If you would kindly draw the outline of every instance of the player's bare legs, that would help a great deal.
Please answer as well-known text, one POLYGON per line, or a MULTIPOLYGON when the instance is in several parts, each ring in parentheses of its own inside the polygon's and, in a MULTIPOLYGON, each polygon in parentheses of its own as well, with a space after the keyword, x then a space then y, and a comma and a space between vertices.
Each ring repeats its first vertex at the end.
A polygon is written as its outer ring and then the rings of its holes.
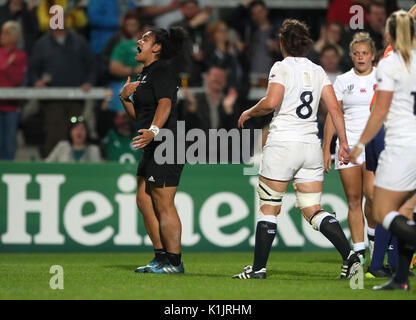
POLYGON ((140 273, 144 272, 148 266, 157 265, 166 261, 166 253, 165 249, 161 240, 160 234, 159 221, 152 200, 149 187, 143 177, 139 176, 137 178, 137 188, 136 201, 138 208, 142 214, 145 228, 152 242, 154 248, 155 256, 153 260, 149 264, 137 268, 136 272, 140 273))
POLYGON ((351 233, 351 236, 355 252, 362 254, 365 254, 364 231, 364 218, 362 209, 363 189, 363 183, 362 170, 360 166, 349 167, 351 168, 340 169, 339 172, 348 204, 348 222, 351 233))
POLYGON ((320 204, 320 197, 322 190, 322 182, 314 181, 316 182, 306 182, 294 184, 297 200, 297 205, 300 209, 304 217, 312 226, 315 230, 319 231, 331 242, 341 255, 343 260, 343 264, 340 278, 349 278, 355 273, 360 263, 358 256, 352 251, 351 251, 349 243, 340 225, 335 216, 323 210, 320 204))
POLYGON ((369 242, 370 252, 370 257, 372 257, 372 253, 374 246, 374 238, 375 234, 376 222, 374 218, 373 219, 372 208, 373 197, 374 181, 375 177, 374 172, 370 171, 366 169, 366 165, 365 163, 361 166, 363 178, 363 192, 365 197, 365 201, 364 214, 366 218, 367 222, 367 234, 369 242))
POLYGON ((165 187, 160 188, 156 187, 151 187, 151 195, 153 202, 153 204, 158 214, 159 221, 160 235, 166 251, 167 257, 173 266, 179 266, 181 263, 181 237, 182 231, 181 222, 174 204, 174 200, 177 189, 177 187, 165 187))
POLYGON ((397 269, 392 282, 379 286, 374 287, 375 290, 382 290, 389 286, 396 289, 408 290, 408 272, 410 264, 416 245, 416 226, 412 216, 411 220, 399 212, 399 208, 408 215, 413 210, 411 207, 414 203, 416 193, 407 191, 393 191, 375 186, 374 191, 374 195, 373 208, 374 216, 377 222, 383 225, 384 228, 392 232, 398 239, 399 260, 397 269))
POLYGON ((163 245, 161 241, 159 223, 156 212, 154 208, 150 192, 149 186, 147 186, 144 178, 138 175, 137 180, 137 190, 136 199, 137 205, 139 209, 142 214, 146 231, 150 238, 155 249, 162 249, 163 245))

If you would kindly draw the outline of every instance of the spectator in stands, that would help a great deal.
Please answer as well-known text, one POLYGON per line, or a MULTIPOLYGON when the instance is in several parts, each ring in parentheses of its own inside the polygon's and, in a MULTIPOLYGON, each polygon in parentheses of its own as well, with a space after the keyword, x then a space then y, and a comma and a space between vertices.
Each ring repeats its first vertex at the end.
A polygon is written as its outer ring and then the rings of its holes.
POLYGON ((166 29, 173 23, 179 21, 183 19, 182 13, 180 7, 181 0, 142 0, 140 3, 140 7, 141 13, 143 18, 148 19, 152 19, 155 26, 160 27, 166 29))
POLYGON ((338 75, 343 74, 340 70, 340 66, 339 65, 341 57, 337 46, 328 43, 328 44, 323 47, 320 54, 320 64, 323 68, 327 74, 332 84, 334 83, 338 75))
POLYGON ((375 1, 371 1, 368 7, 367 22, 365 26, 365 32, 369 33, 371 38, 374 40, 377 50, 381 50, 385 47, 384 42, 384 37, 386 21, 387 19, 385 6, 383 2, 375 1))
MULTIPOLYGON (((87 11, 90 30, 90 44, 93 52, 98 55, 102 52, 109 40, 118 29, 121 21, 124 26, 126 25, 125 16, 129 10, 134 10, 136 6, 133 0, 90 0, 88 6, 87 11)), ((139 20, 136 18, 134 22, 135 23, 139 20)))
MULTIPOLYGON (((319 63, 325 71, 328 77, 333 85, 338 75, 343 74, 340 70, 340 62, 341 56, 339 50, 339 46, 328 43, 322 49, 320 54, 319 63)), ((317 116, 318 130, 318 137, 322 139, 324 126, 327 114, 327 109, 323 103, 323 101, 320 102, 317 116)), ((335 145, 333 150, 335 154, 335 145)))
POLYGON ((365 19, 365 8, 367 7, 371 0, 333 0, 329 4, 327 14, 327 23, 335 22, 339 23, 343 26, 349 27, 350 22, 352 17, 357 13, 355 12, 350 12, 350 8, 355 5, 359 5, 363 6, 364 10, 364 21, 365 19))
POLYGON ((27 4, 22 0, 8 0, 6 4, 0 7, 0 28, 7 20, 13 20, 18 22, 22 27, 22 35, 17 46, 20 49, 25 50, 27 54, 30 54, 33 46, 35 42, 38 35, 38 24, 36 16, 34 9, 36 4, 36 0, 32 0, 27 4))
POLYGON ((99 147, 89 142, 88 127, 82 117, 72 116, 70 120, 67 140, 61 141, 59 142, 45 160, 47 162, 98 162, 102 161, 99 147))
POLYGON ((225 69, 218 66, 211 66, 204 75, 204 92, 192 95, 190 91, 185 89, 186 101, 184 115, 187 130, 194 128, 199 128, 206 131, 211 128, 216 129, 223 128, 228 130, 236 127, 237 114, 236 103, 238 96, 238 92, 232 87, 227 89, 227 78, 225 69))
POLYGON ((183 19, 172 24, 171 26, 179 26, 186 30, 189 36, 189 41, 186 52, 181 56, 178 55, 173 64, 176 68, 179 74, 181 74, 186 77, 188 81, 188 85, 192 87, 201 86, 202 82, 203 59, 202 44, 206 26, 211 17, 211 10, 208 8, 201 9, 197 0, 182 0, 180 7, 183 17, 183 19))
MULTIPOLYGON (((17 49, 21 34, 21 25, 15 21, 7 21, 2 25, 0 39, 0 87, 17 87, 21 85, 25 76, 27 68, 27 57, 25 52, 17 49)), ((19 116, 18 109, 18 105, 16 101, 0 100, 0 160, 13 160, 15 155, 16 145, 16 135, 18 127, 19 116)))
POLYGON ((140 23, 138 14, 136 10, 129 10, 125 15, 121 21, 121 26, 111 37, 106 43, 104 48, 102 51, 100 61, 100 75, 99 84, 107 85, 109 81, 114 80, 114 77, 111 76, 109 72, 110 61, 111 55, 114 49, 121 41, 131 39, 136 39, 136 37, 140 31, 140 23))
POLYGON ((117 111, 123 111, 124 108, 118 96, 127 79, 128 76, 135 78, 141 71, 143 67, 142 63, 137 62, 135 58, 137 53, 137 43, 138 37, 133 37, 135 38, 123 40, 116 45, 111 55, 109 67, 109 72, 115 79, 110 83, 110 87, 113 91, 113 98, 109 101, 108 110, 116 112, 117 111))
POLYGON ((245 0, 236 9, 232 10, 230 14, 227 18, 227 23, 236 30, 238 30, 240 35, 248 49, 250 81, 253 86, 267 86, 268 74, 274 62, 281 58, 279 42, 276 39, 277 29, 276 25, 269 19, 269 11, 264 1, 258 0, 245 0))
MULTIPOLYGON (((96 76, 96 70, 94 56, 86 40, 81 36, 75 33, 70 32, 66 29, 59 29, 49 31, 36 42, 30 60, 30 84, 36 87, 79 87, 86 92, 95 84, 96 76)), ((84 101, 44 101, 41 106, 44 113, 46 129, 45 143, 42 152, 43 155, 48 154, 57 142, 65 138, 67 133, 68 123, 66 120, 71 116, 78 116, 82 114, 84 106, 84 101)))
POLYGON ((340 54, 340 65, 341 71, 347 71, 352 67, 350 59, 348 55, 349 49, 345 44, 343 40, 343 27, 340 23, 336 22, 331 22, 321 27, 320 37, 314 44, 311 49, 308 55, 308 58, 315 63, 319 64, 321 62, 319 60, 323 47, 329 44, 336 46, 340 54))
POLYGON ((65 27, 78 31, 79 31, 86 27, 88 23, 87 16, 85 12, 80 6, 81 1, 79 0, 67 1, 69 0, 42 0, 39 5, 37 9, 37 14, 39 25, 40 31, 43 33, 50 29, 50 20, 51 16, 50 12, 50 8, 55 5, 59 5, 65 9, 65 27))
POLYGON ((217 20, 208 24, 206 30, 206 45, 203 51, 205 67, 207 70, 211 65, 220 66, 227 71, 227 83, 231 86, 239 89, 242 81, 242 72, 243 74, 242 66, 244 59, 244 44, 239 39, 237 34, 231 30, 229 30, 227 24, 221 20, 217 20))
POLYGON ((114 120, 114 127, 110 130, 106 136, 103 141, 103 148, 107 161, 116 161, 122 163, 128 162, 131 163, 137 163, 138 160, 140 160, 143 150, 141 149, 133 149, 131 143, 133 138, 136 134, 133 129, 133 126, 131 120, 125 111, 120 111, 115 114, 114 120))

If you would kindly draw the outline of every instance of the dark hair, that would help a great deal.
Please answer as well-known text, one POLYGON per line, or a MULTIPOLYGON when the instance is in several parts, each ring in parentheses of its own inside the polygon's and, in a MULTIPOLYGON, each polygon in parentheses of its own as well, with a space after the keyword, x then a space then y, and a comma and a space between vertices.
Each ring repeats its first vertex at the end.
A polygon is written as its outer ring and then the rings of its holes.
POLYGON ((250 10, 257 5, 261 5, 262 7, 267 8, 267 7, 264 1, 260 0, 256 0, 252 1, 249 5, 248 9, 250 10))
POLYGON ((133 19, 137 20, 138 23, 140 23, 139 15, 137 11, 133 9, 134 10, 130 10, 126 12, 123 18, 125 20, 133 19))
POLYGON ((321 57, 324 53, 324 52, 332 50, 335 51, 337 56, 341 56, 339 49, 334 45, 330 43, 326 43, 328 44, 325 44, 323 48, 322 48, 320 53, 319 56, 321 57))
POLYGON ((371 13, 371 9, 373 6, 385 9, 385 5, 382 2, 378 1, 370 1, 370 3, 368 5, 368 13, 371 13))
POLYGON ((77 116, 73 116, 70 118, 70 122, 68 130, 68 141, 69 139, 71 146, 73 143, 73 141, 71 136, 71 132, 73 128, 80 124, 84 125, 87 134, 86 135, 86 141, 85 139, 86 144, 89 144, 91 141, 88 126, 85 120, 82 116, 76 117, 77 116))
POLYGON ((312 43, 313 43, 309 33, 309 29, 306 24, 295 19, 286 19, 283 23, 280 29, 279 33, 279 37, 282 41, 282 45, 286 53, 291 56, 306 56, 312 43))
POLYGON ((187 41, 187 32, 181 27, 172 27, 168 30, 154 27, 149 30, 154 36, 154 44, 161 44, 161 51, 159 57, 161 59, 171 59, 178 55, 184 51, 185 42, 187 41))

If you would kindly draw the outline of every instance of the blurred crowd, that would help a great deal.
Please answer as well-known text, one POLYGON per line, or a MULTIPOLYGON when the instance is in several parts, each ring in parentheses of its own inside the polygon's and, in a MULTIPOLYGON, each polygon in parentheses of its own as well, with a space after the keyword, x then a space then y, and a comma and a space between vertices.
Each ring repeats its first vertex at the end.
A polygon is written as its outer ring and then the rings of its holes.
MULTIPOLYGON (((135 61, 138 39, 152 26, 164 27, 181 26, 189 33, 189 40, 185 52, 172 62, 181 79, 183 97, 178 103, 179 120, 186 120, 186 128, 214 129, 231 129, 236 127, 239 114, 257 102, 250 97, 250 89, 267 87, 268 73, 274 62, 283 59, 276 34, 285 18, 295 18, 305 21, 310 27, 314 43, 308 55, 309 59, 323 67, 332 82, 341 74, 353 67, 349 55, 349 43, 356 30, 351 30, 349 24, 351 16, 349 8, 358 3, 365 9, 364 31, 369 32, 379 51, 384 47, 384 30, 387 16, 397 9, 397 1, 347 0, 329 0, 327 10, 286 10, 267 7, 264 1, 244 0, 236 7, 223 9, 208 7, 209 1, 197 0, 91 0, 87 1, 67 0, 8 0, 0 9, 0 87, 77 87, 86 92, 94 87, 105 87, 107 94, 103 100, 90 103, 74 100, 43 100, 36 105, 18 100, 0 100, 0 159, 16 160, 16 149, 36 149, 35 158, 50 161, 105 161, 134 162, 140 158, 140 151, 132 150, 130 143, 138 129, 123 111, 118 94, 128 76, 135 78, 143 66, 135 61), (64 29, 51 30, 50 22, 57 14, 54 4, 64 8, 64 29), (201 88, 195 92, 189 88, 201 88)), ((248 128, 266 128, 273 114, 249 121, 248 128)), ((325 108, 320 108, 320 128, 326 113, 325 108)), ((19 160, 29 160, 22 156, 19 160)))

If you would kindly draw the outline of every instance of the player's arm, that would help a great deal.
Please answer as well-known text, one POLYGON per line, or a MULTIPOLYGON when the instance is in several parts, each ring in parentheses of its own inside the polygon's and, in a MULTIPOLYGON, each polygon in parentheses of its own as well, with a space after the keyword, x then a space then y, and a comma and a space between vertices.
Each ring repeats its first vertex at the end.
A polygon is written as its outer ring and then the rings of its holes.
MULTIPOLYGON (((326 172, 328 173, 331 167, 331 155, 330 148, 333 137, 335 133, 335 128, 331 117, 329 113, 327 113, 324 129, 323 144, 324 165, 325 171, 326 172)), ((340 108, 342 104, 342 101, 338 101, 340 108)))
POLYGON ((129 76, 119 95, 121 101, 126 112, 131 118, 136 119, 136 114, 133 103, 129 98, 135 91, 137 87, 138 87, 140 83, 139 81, 131 82, 130 81, 130 76, 129 76))
POLYGON ((333 125, 338 135, 339 143, 339 147, 338 160, 348 163, 348 157, 349 159, 348 150, 348 143, 346 135, 344 118, 343 113, 339 105, 332 85, 327 85, 323 87, 321 97, 327 107, 330 116, 332 120, 333 125))
POLYGON ((143 148, 150 143, 159 132, 159 128, 162 128, 168 120, 171 110, 172 103, 170 98, 161 98, 159 101, 150 129, 141 129, 137 131, 142 135, 137 136, 133 138, 133 142, 132 144, 135 149, 143 148))
POLYGON ((364 145, 368 143, 375 137, 382 127, 385 119, 389 110, 390 105, 393 97, 393 91, 383 91, 379 90, 376 94, 376 107, 371 113, 368 121, 359 141, 359 143, 364 145))
POLYGON ((279 83, 270 83, 267 89, 266 96, 259 101, 258 103, 251 108, 243 112, 240 117, 238 121, 238 128, 244 128, 244 122, 251 118, 266 115, 273 111, 275 108, 281 104, 284 94, 284 90, 285 90, 283 85, 279 83))

